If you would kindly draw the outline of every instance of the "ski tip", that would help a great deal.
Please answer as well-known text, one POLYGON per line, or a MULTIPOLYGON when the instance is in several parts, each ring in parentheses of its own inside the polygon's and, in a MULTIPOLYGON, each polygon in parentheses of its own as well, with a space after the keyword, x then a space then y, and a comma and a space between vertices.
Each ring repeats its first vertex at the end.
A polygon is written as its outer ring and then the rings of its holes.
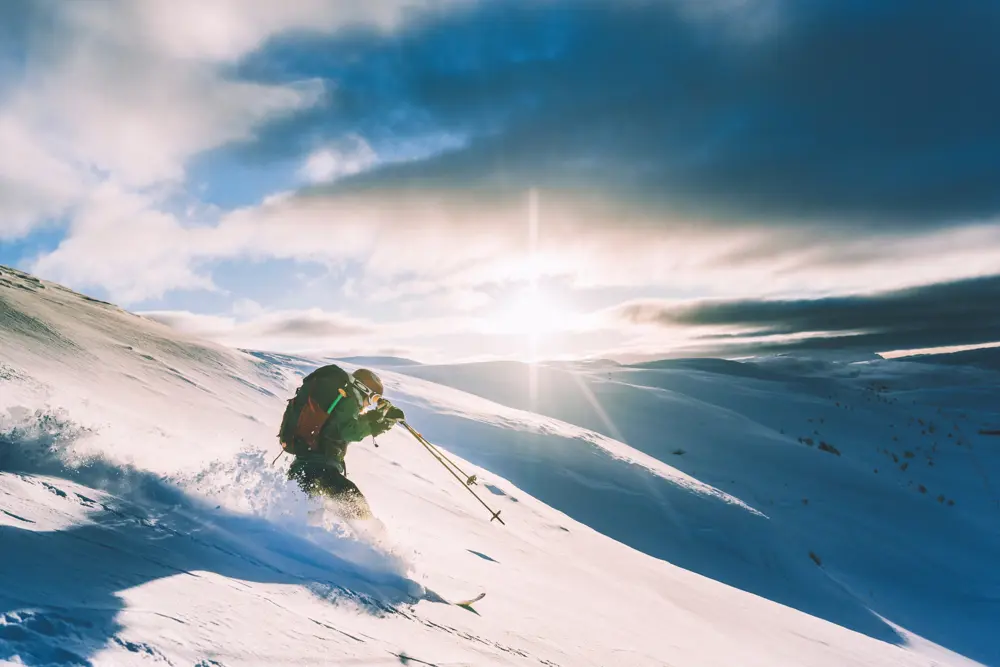
POLYGON ((457 602, 453 603, 457 606, 471 608, 471 605, 481 600, 485 597, 486 593, 484 591, 475 597, 467 600, 457 602))

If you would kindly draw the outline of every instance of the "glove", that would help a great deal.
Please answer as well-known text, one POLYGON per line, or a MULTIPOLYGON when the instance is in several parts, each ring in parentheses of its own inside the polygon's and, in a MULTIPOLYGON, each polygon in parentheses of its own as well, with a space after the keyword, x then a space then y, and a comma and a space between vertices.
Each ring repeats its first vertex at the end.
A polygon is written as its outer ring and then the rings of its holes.
POLYGON ((382 414, 381 419, 388 421, 396 422, 404 420, 405 416, 402 410, 395 406, 385 398, 380 398, 376 406, 376 410, 382 414))

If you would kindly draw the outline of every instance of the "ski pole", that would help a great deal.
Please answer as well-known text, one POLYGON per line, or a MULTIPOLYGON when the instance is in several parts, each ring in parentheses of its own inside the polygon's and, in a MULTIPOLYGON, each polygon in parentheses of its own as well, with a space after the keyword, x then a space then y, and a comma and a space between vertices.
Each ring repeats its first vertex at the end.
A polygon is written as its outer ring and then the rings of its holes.
POLYGON ((466 479, 466 485, 471 486, 478 483, 476 475, 469 475, 460 468, 441 450, 438 447, 436 450, 455 470, 463 475, 466 479))
POLYGON ((411 431, 425 447, 432 448, 432 452, 435 456, 446 468, 450 466, 454 473, 459 473, 466 478, 465 485, 470 486, 477 483, 477 479, 476 475, 469 475, 466 473, 445 454, 445 452, 430 443, 418 432, 416 432, 411 429, 411 431))
POLYGON ((467 474, 439 448, 435 447, 430 443, 418 432, 412 429, 409 425, 404 422, 404 425, 420 440, 430 446, 433 447, 436 454, 445 461, 458 473, 459 473, 466 478, 465 485, 470 486, 477 484, 477 476, 467 474))
POLYGON ((463 482, 460 476, 446 463, 444 455, 433 445, 424 439, 422 435, 414 429, 406 422, 402 420, 402 424, 427 450, 440 463, 461 483, 491 514, 491 521, 498 520, 501 525, 506 525, 502 518, 500 518, 500 510, 494 512, 489 506, 471 487, 469 481, 463 482))

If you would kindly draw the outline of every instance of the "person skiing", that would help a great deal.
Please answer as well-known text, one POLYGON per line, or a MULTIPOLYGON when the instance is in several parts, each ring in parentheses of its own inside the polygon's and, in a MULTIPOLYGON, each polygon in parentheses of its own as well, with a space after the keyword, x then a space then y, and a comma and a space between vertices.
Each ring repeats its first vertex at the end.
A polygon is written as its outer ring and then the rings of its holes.
POLYGON ((355 484, 347 479, 345 457, 348 443, 361 441, 369 436, 375 437, 387 431, 404 419, 404 412, 382 397, 383 383, 372 370, 361 368, 349 374, 338 366, 332 364, 318 368, 304 378, 294 397, 289 400, 284 413, 278 437, 284 451, 292 454, 295 458, 287 473, 288 480, 295 481, 309 497, 325 496, 336 503, 345 518, 367 519, 372 516, 368 502, 355 484))

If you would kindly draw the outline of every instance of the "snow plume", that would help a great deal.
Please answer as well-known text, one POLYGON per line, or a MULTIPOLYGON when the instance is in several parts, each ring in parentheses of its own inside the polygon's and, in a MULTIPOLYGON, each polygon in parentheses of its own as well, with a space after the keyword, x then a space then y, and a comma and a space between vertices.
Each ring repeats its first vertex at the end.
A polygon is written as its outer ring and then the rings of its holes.
POLYGON ((412 570, 407 551, 390 541, 380 522, 350 522, 339 519, 329 512, 325 512, 323 502, 309 499, 286 478, 287 462, 272 467, 272 454, 258 449, 246 448, 230 459, 214 461, 203 470, 193 475, 175 478, 181 485, 227 508, 260 517, 316 544, 354 563, 363 564, 376 570, 405 576, 412 570))
MULTIPOLYGON (((182 512, 190 518, 200 515, 205 526, 225 527, 225 512, 235 512, 269 521, 291 534, 306 540, 348 562, 364 567, 370 579, 405 577, 411 568, 403 552, 389 542, 381 531, 332 519, 320 525, 314 517, 322 515, 322 503, 309 499, 285 478, 286 466, 271 467, 269 454, 248 447, 230 459, 213 461, 203 470, 193 473, 156 474, 129 464, 111 460, 99 451, 104 433, 72 422, 64 412, 11 410, 5 415, 0 412, 0 472, 46 476, 70 480, 88 488, 98 489, 134 505, 182 512), (224 512, 219 516, 211 512, 212 506, 224 512)), ((266 548, 280 549, 280 533, 275 533, 273 540, 265 543, 266 548)), ((419 587, 412 587, 414 595, 420 595, 419 587)))
POLYGON ((72 422, 64 411, 29 411, 22 409, 9 409, 6 415, 0 413, 0 471, 68 478, 81 484, 140 501, 149 500, 174 503, 183 495, 177 491, 173 496, 163 493, 168 487, 155 476, 128 465, 114 463, 95 453, 85 453, 77 444, 97 435, 97 431, 72 422))

